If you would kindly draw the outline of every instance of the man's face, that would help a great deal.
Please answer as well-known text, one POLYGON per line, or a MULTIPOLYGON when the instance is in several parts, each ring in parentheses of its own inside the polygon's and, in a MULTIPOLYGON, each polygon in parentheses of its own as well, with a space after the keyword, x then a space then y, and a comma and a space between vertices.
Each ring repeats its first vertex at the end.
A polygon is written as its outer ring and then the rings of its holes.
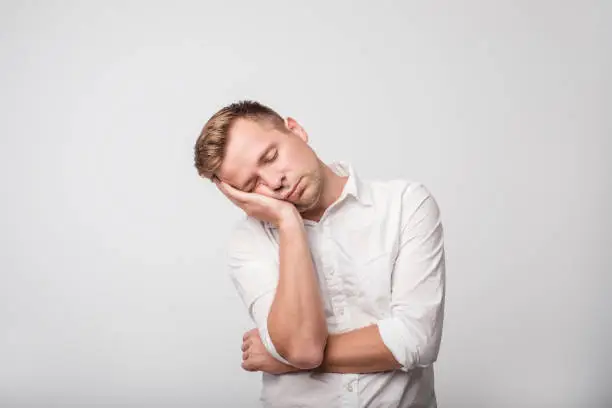
POLYGON ((239 190, 261 194, 293 203, 300 212, 314 208, 318 202, 322 191, 322 171, 317 156, 307 143, 307 134, 295 120, 288 118, 286 122, 287 126, 284 132, 265 122, 261 123, 241 118, 235 122, 228 136, 225 157, 217 175, 221 179, 239 190))

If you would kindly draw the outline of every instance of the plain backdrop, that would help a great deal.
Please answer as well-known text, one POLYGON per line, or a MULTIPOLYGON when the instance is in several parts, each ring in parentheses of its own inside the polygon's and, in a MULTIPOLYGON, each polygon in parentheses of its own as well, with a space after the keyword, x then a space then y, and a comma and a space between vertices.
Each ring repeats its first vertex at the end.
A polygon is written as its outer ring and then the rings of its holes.
POLYGON ((253 326, 227 275, 222 256, 231 227, 243 215, 207 181, 199 178, 193 165, 193 145, 205 121, 220 107, 240 99, 256 99, 299 121, 309 133, 312 146, 324 161, 349 160, 363 179, 408 179, 425 182, 440 204, 446 233, 447 299, 443 342, 436 368, 436 385, 440 408, 612 407, 611 247, 612 143, 611 97, 612 5, 610 1, 448 1, 431 2, 267 1, 196 2, 158 1, 1 1, 0 10, 0 407, 257 407, 261 375, 241 370, 241 336, 253 326))

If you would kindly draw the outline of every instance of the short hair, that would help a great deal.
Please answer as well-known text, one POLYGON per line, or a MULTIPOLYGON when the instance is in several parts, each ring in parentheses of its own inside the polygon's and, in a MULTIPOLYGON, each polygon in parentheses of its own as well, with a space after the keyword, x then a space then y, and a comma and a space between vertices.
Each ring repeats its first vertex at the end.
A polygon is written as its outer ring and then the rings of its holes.
POLYGON ((225 157, 228 135, 234 123, 239 119, 247 119, 262 123, 271 124, 273 127, 284 131, 285 127, 284 119, 274 110, 256 101, 248 100, 243 100, 231 104, 217 111, 205 124, 195 144, 194 164, 200 176, 212 180, 222 163, 225 157))

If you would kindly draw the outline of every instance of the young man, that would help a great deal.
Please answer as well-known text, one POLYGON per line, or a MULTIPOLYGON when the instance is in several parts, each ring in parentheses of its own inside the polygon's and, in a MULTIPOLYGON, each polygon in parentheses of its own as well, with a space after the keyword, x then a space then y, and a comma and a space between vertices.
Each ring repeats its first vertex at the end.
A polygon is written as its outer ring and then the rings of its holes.
POLYGON ((267 407, 436 407, 433 364, 437 357, 441 339, 445 292, 445 267, 442 226, 437 203, 423 184, 403 180, 367 181, 359 178, 350 164, 345 162, 323 163, 309 146, 306 130, 291 117, 283 118, 270 108, 253 101, 242 101, 220 109, 205 125, 195 145, 195 165, 200 175, 215 182, 218 189, 248 215, 235 228, 229 245, 228 258, 230 275, 257 328, 244 334, 242 349, 244 370, 263 372, 262 403, 267 407))

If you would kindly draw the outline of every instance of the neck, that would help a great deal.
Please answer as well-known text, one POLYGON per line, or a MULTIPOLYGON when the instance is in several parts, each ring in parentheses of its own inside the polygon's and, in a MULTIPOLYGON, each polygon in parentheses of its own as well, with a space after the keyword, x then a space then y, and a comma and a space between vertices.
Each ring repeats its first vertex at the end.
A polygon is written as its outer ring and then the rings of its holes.
POLYGON ((331 168, 324 163, 320 161, 322 170, 322 180, 323 190, 316 206, 313 208, 301 213, 302 218, 318 222, 328 207, 336 201, 340 196, 348 179, 348 176, 340 176, 334 172, 331 168))

